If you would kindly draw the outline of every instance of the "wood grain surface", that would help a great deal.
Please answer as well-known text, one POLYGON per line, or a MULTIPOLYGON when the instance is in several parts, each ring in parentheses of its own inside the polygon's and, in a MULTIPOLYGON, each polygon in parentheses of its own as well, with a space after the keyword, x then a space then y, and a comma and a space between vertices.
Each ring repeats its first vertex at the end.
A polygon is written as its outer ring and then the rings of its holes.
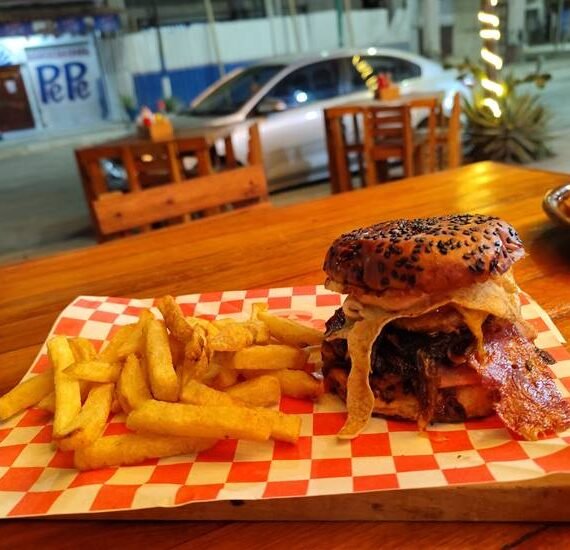
MULTIPOLYGON (((518 283, 546 309, 567 339, 570 335, 570 230, 553 226, 541 209, 544 192, 567 181, 567 176, 488 163, 478 163, 450 171, 415 178, 285 208, 242 211, 220 219, 212 218, 72 252, 0 268, 0 393, 13 386, 26 371, 60 310, 79 294, 151 297, 165 293, 180 294, 209 291, 322 283, 322 261, 329 243, 342 232, 385 219, 464 212, 475 212, 502 216, 516 227, 525 242, 528 256, 514 267, 518 283)), ((424 546, 510 548, 548 540, 570 542, 570 530, 560 527, 543 529, 540 524, 406 524, 398 523, 286 524, 193 522, 173 525, 153 521, 113 523, 107 520, 100 523, 33 521, 0 522, 0 545, 36 545, 50 536, 68 538, 58 547, 76 547, 113 540, 127 549, 147 542, 161 549, 191 543, 219 548, 242 547, 308 547, 346 548, 359 546, 401 547, 411 544, 424 546)), ((518 486, 514 498, 527 502, 525 519, 540 519, 545 516, 531 516, 538 499, 548 499, 549 507, 558 509, 557 519, 567 519, 566 507, 570 497, 569 484, 549 479, 543 482, 543 493, 531 493, 518 486)), ((411 506, 417 519, 449 519, 454 514, 427 517, 407 502, 405 492, 399 492, 403 518, 411 506)), ((508 514, 497 515, 497 519, 514 519, 508 514)), ((498 514, 502 507, 499 499, 494 507, 498 514)))

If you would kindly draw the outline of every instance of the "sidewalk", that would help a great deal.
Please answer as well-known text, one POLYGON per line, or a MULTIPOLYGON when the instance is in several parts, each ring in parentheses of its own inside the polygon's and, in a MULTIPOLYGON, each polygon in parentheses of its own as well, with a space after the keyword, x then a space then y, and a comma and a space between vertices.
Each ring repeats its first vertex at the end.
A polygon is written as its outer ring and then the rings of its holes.
POLYGON ((73 128, 56 130, 43 130, 37 129, 18 132, 16 137, 5 133, 0 141, 0 160, 46 151, 56 148, 71 147, 75 148, 119 137, 132 132, 132 124, 123 122, 108 122, 84 129, 73 128))

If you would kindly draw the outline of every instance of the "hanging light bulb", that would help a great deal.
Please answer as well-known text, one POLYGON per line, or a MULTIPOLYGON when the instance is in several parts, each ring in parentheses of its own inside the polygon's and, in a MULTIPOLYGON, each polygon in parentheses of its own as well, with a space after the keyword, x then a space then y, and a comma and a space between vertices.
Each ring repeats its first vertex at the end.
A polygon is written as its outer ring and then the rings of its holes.
POLYGON ((481 38, 487 40, 494 40, 498 41, 501 37, 501 32, 497 29, 482 29, 479 33, 481 38))
POLYGON ((493 27, 499 27, 500 22, 499 17, 493 14, 486 12, 480 11, 478 14, 478 20, 482 23, 487 24, 493 27))
POLYGON ((495 118, 500 118, 502 113, 502 112, 498 103, 495 99, 491 98, 485 98, 482 102, 481 104, 487 107, 492 113, 495 118))
POLYGON ((482 48, 480 53, 483 60, 492 65, 498 70, 502 69, 503 61, 501 57, 493 53, 486 48, 482 48))
POLYGON ((498 97, 501 97, 504 93, 504 88, 502 85, 487 78, 484 78, 480 81, 483 88, 493 93, 498 97))
POLYGON ((493 7, 497 6, 498 2, 498 0, 490 0, 490 5, 493 7))

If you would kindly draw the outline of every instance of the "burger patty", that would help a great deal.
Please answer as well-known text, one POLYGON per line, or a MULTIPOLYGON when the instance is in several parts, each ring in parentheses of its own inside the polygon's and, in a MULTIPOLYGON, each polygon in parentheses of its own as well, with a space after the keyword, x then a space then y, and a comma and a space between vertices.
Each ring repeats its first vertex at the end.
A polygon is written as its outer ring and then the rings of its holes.
MULTIPOLYGON (((457 397, 456 388, 439 389, 438 384, 439 375, 438 370, 443 368, 452 369, 464 365, 476 346, 475 338, 465 325, 452 332, 417 332, 401 328, 395 323, 389 323, 372 346, 370 384, 376 399, 388 409, 391 403, 395 401, 400 405, 409 401, 409 416, 415 416, 422 424, 426 424, 435 417, 458 421, 465 420, 467 414, 457 397), (412 407, 416 407, 416 414, 412 414, 412 407)), ((343 310, 339 309, 327 323, 327 339, 322 345, 323 373, 327 378, 332 369, 341 369, 348 373, 350 365, 347 342, 344 338, 334 338, 334 333, 342 328, 346 322, 343 310)), ((482 410, 488 414, 488 403, 482 410)), ((338 391, 339 384, 333 384, 338 391)), ((337 379, 340 374, 335 373, 337 379)))

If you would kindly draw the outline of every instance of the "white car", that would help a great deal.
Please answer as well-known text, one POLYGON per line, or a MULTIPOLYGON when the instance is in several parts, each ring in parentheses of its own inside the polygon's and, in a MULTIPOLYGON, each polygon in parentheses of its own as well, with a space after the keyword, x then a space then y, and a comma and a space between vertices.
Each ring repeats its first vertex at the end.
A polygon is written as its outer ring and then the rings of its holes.
MULTIPOLYGON (((372 93, 368 90, 362 77, 353 64, 353 56, 358 56, 372 67, 374 74, 390 73, 393 81, 399 85, 401 93, 441 91, 445 92, 443 108, 450 111, 454 92, 469 93, 454 71, 446 71, 440 64, 415 54, 391 49, 369 48, 362 50, 346 50, 299 58, 276 58, 259 62, 232 72, 209 87, 191 103, 191 107, 184 117, 178 117, 175 123, 177 127, 226 125, 254 119, 259 123, 265 168, 271 190, 324 178, 328 173, 328 167, 323 112, 325 108, 347 102, 371 97, 372 93)), ((245 127, 236 129, 233 142, 237 159, 245 164, 247 153, 247 132, 245 127)), ((223 154, 223 144, 219 145, 218 152, 223 154)), ((415 125, 422 123, 416 116, 415 125)))

